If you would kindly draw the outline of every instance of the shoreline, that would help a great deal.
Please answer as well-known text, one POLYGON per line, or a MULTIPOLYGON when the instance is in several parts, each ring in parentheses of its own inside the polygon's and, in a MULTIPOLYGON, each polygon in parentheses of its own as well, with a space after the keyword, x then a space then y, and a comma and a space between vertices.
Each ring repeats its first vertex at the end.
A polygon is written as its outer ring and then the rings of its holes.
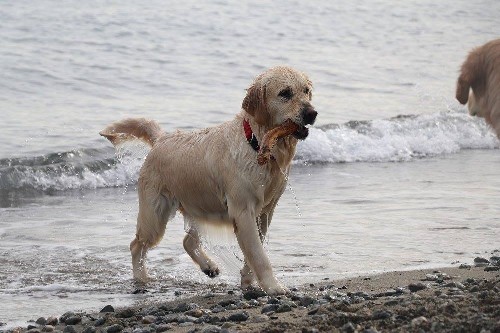
POLYGON ((133 333, 160 332, 260 332, 361 332, 424 331, 445 332, 450 331, 479 332, 483 329, 500 333, 500 260, 492 264, 475 267, 467 266, 392 272, 334 280, 325 279, 317 282, 292 288, 290 294, 284 296, 270 297, 259 291, 242 292, 237 289, 211 290, 165 302, 146 303, 131 307, 113 307, 109 304, 99 312, 73 312, 69 311, 57 318, 36 317, 24 327, 4 329, 0 326, 0 332, 40 332, 89 333, 100 332, 113 333, 124 332, 133 333))

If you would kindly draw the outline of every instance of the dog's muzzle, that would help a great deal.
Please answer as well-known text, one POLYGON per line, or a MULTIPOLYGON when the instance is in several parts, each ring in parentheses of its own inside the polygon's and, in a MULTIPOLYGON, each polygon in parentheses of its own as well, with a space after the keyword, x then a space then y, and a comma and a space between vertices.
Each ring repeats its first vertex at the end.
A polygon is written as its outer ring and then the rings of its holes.
POLYGON ((304 125, 301 125, 299 129, 293 135, 296 139, 302 140, 306 138, 308 136, 309 132, 308 128, 304 126, 306 125, 310 125, 314 124, 315 121, 318 114, 310 104, 303 109, 301 113, 302 119, 304 125))

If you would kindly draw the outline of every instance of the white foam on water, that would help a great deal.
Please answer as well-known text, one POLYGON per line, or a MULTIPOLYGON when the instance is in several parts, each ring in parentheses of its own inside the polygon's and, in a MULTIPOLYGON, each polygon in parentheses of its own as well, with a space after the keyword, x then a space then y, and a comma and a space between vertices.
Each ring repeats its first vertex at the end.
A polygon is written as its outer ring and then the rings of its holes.
POLYGON ((311 128, 307 139, 299 143, 296 158, 297 162, 328 163, 351 162, 397 162, 408 161, 418 158, 430 157, 454 153, 464 149, 496 149, 500 147, 499 141, 484 120, 471 117, 464 113, 458 112, 438 112, 414 116, 405 116, 382 120, 376 120, 364 122, 351 122, 330 128, 311 128))

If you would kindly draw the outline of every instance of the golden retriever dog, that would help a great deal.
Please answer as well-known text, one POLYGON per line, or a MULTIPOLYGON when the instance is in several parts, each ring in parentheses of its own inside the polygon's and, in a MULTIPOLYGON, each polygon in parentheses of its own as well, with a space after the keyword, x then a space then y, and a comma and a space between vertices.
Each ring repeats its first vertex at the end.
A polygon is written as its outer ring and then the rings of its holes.
POLYGON ((500 39, 496 39, 472 50, 462 65, 460 74, 457 81, 456 98, 462 105, 468 103, 468 108, 471 115, 482 117, 494 128, 498 137, 500 138, 500 39))
POLYGON ((127 119, 112 124, 100 133, 116 145, 125 140, 140 139, 152 146, 141 169, 138 184, 139 208, 135 238, 130 245, 134 279, 141 281, 148 281, 145 263, 147 251, 158 244, 164 234, 167 222, 180 210, 188 227, 183 243, 185 250, 206 275, 213 278, 220 273, 216 263, 208 257, 201 245, 199 225, 210 224, 231 226, 244 256, 244 264, 241 270, 241 287, 245 289, 256 283, 269 295, 284 294, 287 290, 274 276, 271 265, 262 243, 265 237, 278 201, 284 191, 298 140, 305 139, 308 135, 307 125, 314 124, 317 114, 311 104, 312 92, 312 83, 305 74, 289 67, 281 66, 269 69, 257 77, 248 89, 242 104, 242 110, 231 120, 217 126, 191 132, 164 133, 156 122, 144 119, 127 119), (300 128, 291 135, 280 139, 272 150, 272 159, 266 165, 258 165, 257 160, 259 144, 267 131, 291 119, 300 128))

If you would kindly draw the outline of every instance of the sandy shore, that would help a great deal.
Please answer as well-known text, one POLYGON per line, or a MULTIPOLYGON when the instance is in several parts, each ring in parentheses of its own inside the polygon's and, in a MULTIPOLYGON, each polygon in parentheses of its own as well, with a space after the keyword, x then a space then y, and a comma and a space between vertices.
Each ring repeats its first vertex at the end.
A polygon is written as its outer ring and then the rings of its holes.
POLYGON ((144 333, 149 332, 239 332, 459 332, 500 332, 500 267, 491 264, 487 267, 451 267, 434 270, 422 270, 386 273, 373 276, 363 276, 342 280, 324 280, 314 284, 293 288, 288 296, 270 297, 256 291, 243 293, 237 290, 202 291, 198 296, 180 297, 173 301, 132 308, 116 308, 108 306, 98 313, 80 313, 68 312, 58 318, 39 318, 26 327, 11 329, 4 332, 82 332, 86 333, 101 332, 111 333, 124 332, 144 333))

